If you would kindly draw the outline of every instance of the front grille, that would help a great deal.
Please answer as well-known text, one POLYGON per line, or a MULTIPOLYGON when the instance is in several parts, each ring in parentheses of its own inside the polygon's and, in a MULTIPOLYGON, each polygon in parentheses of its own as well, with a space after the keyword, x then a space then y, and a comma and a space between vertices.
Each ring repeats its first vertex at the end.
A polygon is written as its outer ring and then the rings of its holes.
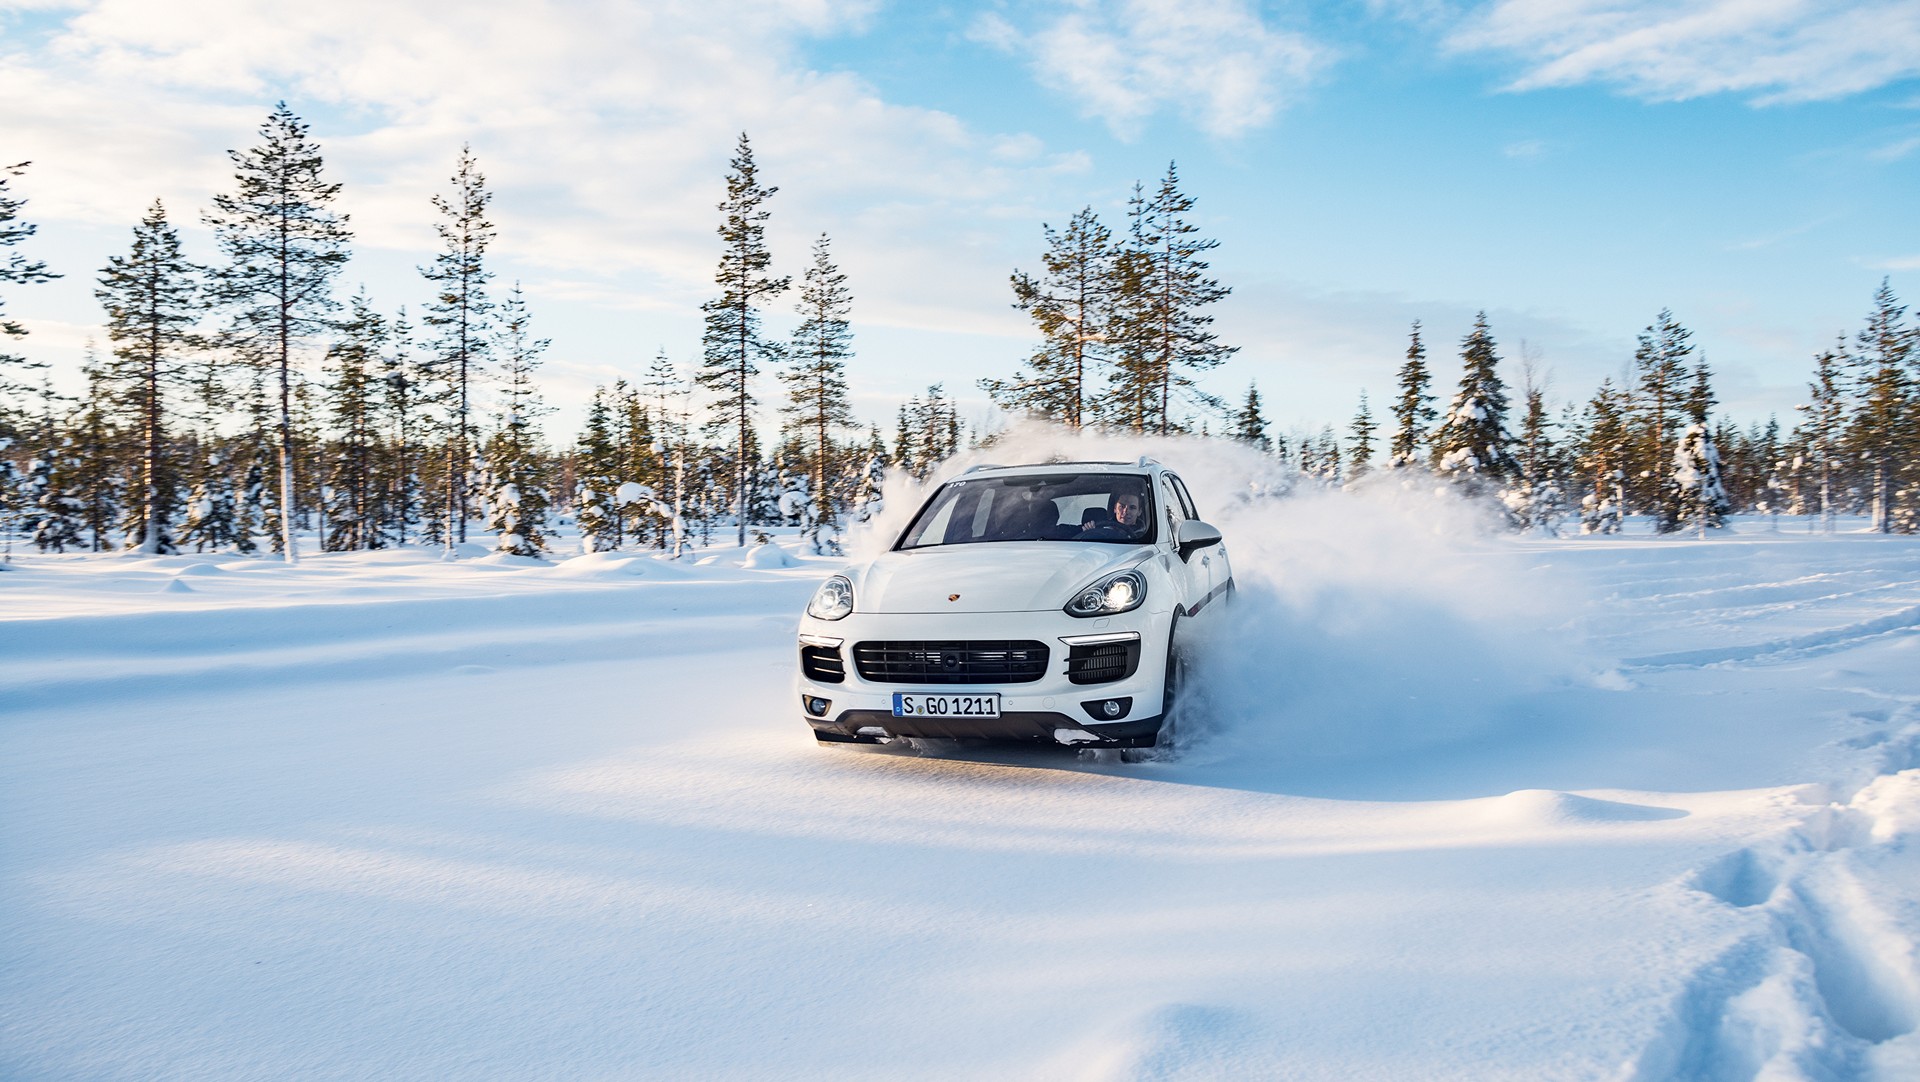
POLYGON ((845 681, 844 661, 837 647, 803 645, 800 652, 802 671, 808 679, 823 683, 840 683, 845 681))
POLYGON ((1123 641, 1071 646, 1067 662, 1068 679, 1075 684, 1095 684, 1120 680, 1132 676, 1137 669, 1141 648, 1139 639, 1123 641))
POLYGON ((1045 673, 1049 655, 1047 645, 1033 640, 992 640, 946 641, 931 640, 862 642, 854 645, 854 664, 862 679, 875 682, 930 685, 1020 683, 1038 681, 1045 673))

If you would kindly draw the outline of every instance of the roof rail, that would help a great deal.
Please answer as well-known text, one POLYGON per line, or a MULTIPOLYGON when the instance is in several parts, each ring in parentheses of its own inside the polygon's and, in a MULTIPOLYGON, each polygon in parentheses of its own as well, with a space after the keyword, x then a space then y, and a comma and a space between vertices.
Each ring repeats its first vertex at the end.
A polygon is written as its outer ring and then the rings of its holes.
POLYGON ((977 463, 967 468, 962 475, 987 470, 1005 468, 999 464, 991 463, 977 463))
POLYGON ((1162 464, 1158 460, 1146 455, 1140 455, 1136 464, 1139 467, 1157 466, 1162 464))

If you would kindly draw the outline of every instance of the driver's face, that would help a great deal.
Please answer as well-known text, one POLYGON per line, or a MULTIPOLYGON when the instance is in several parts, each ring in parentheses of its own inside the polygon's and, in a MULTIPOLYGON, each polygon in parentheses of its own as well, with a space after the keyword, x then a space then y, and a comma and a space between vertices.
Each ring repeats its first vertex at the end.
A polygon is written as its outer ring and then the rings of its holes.
POLYGON ((1142 514, 1142 502, 1138 496, 1122 496, 1115 499, 1112 509, 1113 517, 1117 523, 1130 526, 1138 524, 1141 520, 1142 514))

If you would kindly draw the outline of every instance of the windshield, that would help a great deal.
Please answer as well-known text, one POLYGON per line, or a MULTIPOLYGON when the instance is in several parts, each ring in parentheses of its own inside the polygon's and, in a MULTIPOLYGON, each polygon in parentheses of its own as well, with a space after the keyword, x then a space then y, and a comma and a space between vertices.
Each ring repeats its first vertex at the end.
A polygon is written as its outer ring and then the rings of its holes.
POLYGON ((897 549, 1002 541, 1072 541, 1146 545, 1154 541, 1154 510, 1151 487, 1146 476, 1100 472, 1096 473, 1054 473, 957 479, 941 487, 900 538, 897 549))

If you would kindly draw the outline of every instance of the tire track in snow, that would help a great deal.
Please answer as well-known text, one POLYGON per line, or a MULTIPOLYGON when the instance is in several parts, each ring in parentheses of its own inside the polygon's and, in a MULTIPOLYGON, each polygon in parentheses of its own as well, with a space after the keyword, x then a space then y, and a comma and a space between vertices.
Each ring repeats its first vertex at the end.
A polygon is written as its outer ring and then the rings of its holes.
POLYGON ((1879 637, 1910 633, 1920 629, 1920 604, 1875 618, 1807 634, 1757 643, 1675 652, 1623 659, 1620 665, 1624 671, 1641 672, 1742 663, 1765 664, 1836 652, 1879 637))

